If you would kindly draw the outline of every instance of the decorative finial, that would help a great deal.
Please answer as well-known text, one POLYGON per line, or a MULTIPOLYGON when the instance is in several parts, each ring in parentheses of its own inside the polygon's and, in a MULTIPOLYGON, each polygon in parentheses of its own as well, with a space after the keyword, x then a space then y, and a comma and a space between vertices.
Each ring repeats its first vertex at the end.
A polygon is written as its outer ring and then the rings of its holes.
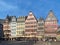
POLYGON ((32 11, 30 11, 29 14, 32 14, 32 11))
POLYGON ((53 10, 50 10, 50 12, 53 12, 53 10))

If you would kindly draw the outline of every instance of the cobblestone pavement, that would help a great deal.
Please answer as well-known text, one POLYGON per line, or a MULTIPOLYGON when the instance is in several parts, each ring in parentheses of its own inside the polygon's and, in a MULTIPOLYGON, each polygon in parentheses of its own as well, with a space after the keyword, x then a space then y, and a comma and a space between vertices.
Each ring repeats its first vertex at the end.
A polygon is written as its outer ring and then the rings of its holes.
POLYGON ((50 42, 46 41, 46 42, 41 41, 37 41, 37 43, 33 45, 60 45, 60 42, 53 42, 55 41, 50 42))
POLYGON ((36 43, 33 41, 2 41, 1 43, 0 41, 0 45, 60 45, 60 42, 49 42, 37 41, 36 43))
POLYGON ((0 45, 33 45, 34 43, 34 41, 2 41, 1 43, 0 41, 0 45))

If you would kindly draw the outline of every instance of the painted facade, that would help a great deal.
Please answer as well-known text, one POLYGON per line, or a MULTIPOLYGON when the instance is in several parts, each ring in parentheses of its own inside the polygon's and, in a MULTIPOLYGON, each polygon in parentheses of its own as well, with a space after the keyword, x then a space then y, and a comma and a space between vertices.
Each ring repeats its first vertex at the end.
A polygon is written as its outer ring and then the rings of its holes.
POLYGON ((3 25, 3 24, 5 20, 4 19, 0 19, 0 38, 3 38, 4 36, 3 25))
POLYGON ((17 33, 17 35, 16 33, 17 37, 21 37, 24 36, 25 28, 25 16, 21 16, 17 18, 17 31, 16 29, 17 33))
POLYGON ((10 38, 11 34, 10 26, 9 21, 9 20, 10 19, 6 18, 3 24, 3 26, 4 38, 10 38))
POLYGON ((60 35, 60 24, 58 27, 57 35, 60 35))
POLYGON ((3 25, 1 23, 0 26, 0 37, 1 39, 4 35, 3 29, 3 25))
POLYGON ((13 37, 11 38, 16 37, 16 33, 17 27, 16 28, 17 25, 16 20, 17 22, 16 17, 17 16, 11 16, 10 28, 11 32, 11 37, 13 37))
POLYGON ((26 21, 25 22, 25 33, 26 37, 32 37, 36 36, 37 32, 37 21, 35 17, 32 12, 29 12, 29 16, 28 14, 26 21))
POLYGON ((56 37, 56 33, 58 28, 57 19, 54 14, 52 10, 51 9, 45 21, 45 36, 52 37, 56 37))
POLYGON ((37 35, 40 39, 41 38, 44 36, 44 20, 41 16, 39 20, 38 18, 38 24, 37 35))
POLYGON ((4 33, 4 38, 9 38, 9 37, 12 37, 13 38, 13 37, 21 37, 21 36, 26 36, 26 37, 36 37, 37 36, 37 37, 42 37, 42 36, 45 36, 45 37, 56 37, 57 34, 56 33, 57 33, 57 31, 59 31, 60 30, 60 28, 58 28, 58 22, 56 16, 54 14, 52 10, 50 10, 50 12, 48 13, 48 15, 45 20, 42 18, 39 19, 37 20, 36 17, 34 15, 31 11, 29 12, 28 16, 26 17, 25 16, 21 16, 16 18, 16 16, 10 16, 10 19, 8 19, 9 18, 9 16, 6 19, 4 19, 4 21, 3 21, 0 19, 0 22, 2 22, 2 23, 0 23, 0 31, 1 31, 1 29, 3 30, 3 33, 4 33), (3 27, 1 27, 1 26, 3 26, 3 27), (2 24, 4 24, 2 25, 2 24), (3 29, 2 28, 3 28, 3 29))

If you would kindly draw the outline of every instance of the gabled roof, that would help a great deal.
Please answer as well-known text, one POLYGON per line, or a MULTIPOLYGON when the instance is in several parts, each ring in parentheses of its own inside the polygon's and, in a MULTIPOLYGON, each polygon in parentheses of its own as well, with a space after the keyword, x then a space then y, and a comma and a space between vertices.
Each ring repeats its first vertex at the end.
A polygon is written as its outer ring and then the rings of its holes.
POLYGON ((3 24, 5 20, 4 19, 0 19, 0 24, 3 24))
POLYGON ((45 21, 52 20, 57 20, 57 19, 52 10, 50 10, 47 17, 45 21))
POLYGON ((10 18, 11 22, 13 18, 16 19, 17 22, 17 20, 16 16, 10 16, 10 18))
POLYGON ((44 19, 45 18, 41 17, 37 20, 39 21, 44 20, 44 19))
POLYGON ((30 11, 29 14, 26 19, 27 19, 29 15, 33 15, 37 22, 37 19, 33 13, 34 12, 30 11))
POLYGON ((17 22, 24 21, 26 20, 26 16, 20 16, 17 18, 17 22))
POLYGON ((28 16, 25 16, 25 20, 26 20, 28 16))
POLYGON ((5 19, 6 22, 7 19, 10 23, 12 16, 7 15, 5 19))

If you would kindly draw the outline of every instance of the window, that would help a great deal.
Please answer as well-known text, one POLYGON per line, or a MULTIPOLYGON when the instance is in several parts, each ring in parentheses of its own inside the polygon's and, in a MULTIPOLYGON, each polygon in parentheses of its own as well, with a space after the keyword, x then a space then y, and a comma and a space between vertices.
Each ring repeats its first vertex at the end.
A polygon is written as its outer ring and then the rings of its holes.
POLYGON ((30 26, 26 26, 26 28, 35 27, 37 27, 37 25, 34 25, 30 26))
POLYGON ((36 22, 27 22, 24 24, 36 24, 36 22))
POLYGON ((51 18, 48 18, 49 21, 51 18))
POLYGON ((37 24, 40 26, 45 25, 42 23, 37 24))
POLYGON ((12 32, 12 34, 16 34, 16 32, 12 32))
POLYGON ((29 20, 34 20, 34 18, 29 18, 31 19, 26 19, 29 20))

